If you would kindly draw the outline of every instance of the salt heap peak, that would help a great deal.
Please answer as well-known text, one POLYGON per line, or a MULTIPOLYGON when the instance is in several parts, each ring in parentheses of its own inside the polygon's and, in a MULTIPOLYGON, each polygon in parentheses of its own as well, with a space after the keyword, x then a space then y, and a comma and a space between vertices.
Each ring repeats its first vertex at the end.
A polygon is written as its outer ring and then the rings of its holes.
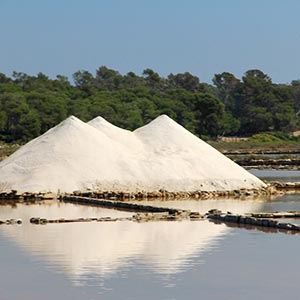
POLYGON ((112 124, 100 116, 98 116, 87 123, 97 129, 116 142, 127 148, 132 154, 132 155, 136 155, 138 152, 141 156, 144 151, 142 142, 130 131, 116 126, 112 124))
POLYGON ((98 116, 88 122, 88 124, 96 128, 98 127, 102 129, 103 128, 115 128, 117 130, 128 131, 125 129, 121 129, 123 128, 118 127, 113 124, 109 122, 104 118, 100 116, 98 116))
POLYGON ((186 144, 185 146, 183 141, 193 139, 198 141, 196 142, 205 143, 194 135, 179 124, 169 117, 164 114, 159 116, 155 119, 146 125, 135 130, 134 133, 142 140, 150 146, 156 147, 163 147, 163 148, 171 146, 181 147, 186 148, 186 144))
POLYGON ((121 128, 107 121, 107 120, 100 116, 97 116, 97 117, 91 120, 86 124, 88 124, 101 131, 105 134, 111 137, 112 133, 115 136, 123 134, 128 134, 132 133, 131 131, 121 128))

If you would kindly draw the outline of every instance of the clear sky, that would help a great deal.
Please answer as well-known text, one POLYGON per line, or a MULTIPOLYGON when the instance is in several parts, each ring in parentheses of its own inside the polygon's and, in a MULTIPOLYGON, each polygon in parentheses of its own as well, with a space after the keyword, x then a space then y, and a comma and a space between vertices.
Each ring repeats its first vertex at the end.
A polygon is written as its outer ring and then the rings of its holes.
POLYGON ((88 70, 94 74, 96 69, 103 65, 117 70, 124 74, 130 71, 141 74, 144 69, 151 68, 162 76, 166 76, 170 73, 189 72, 200 77, 200 81, 210 83, 214 74, 227 71, 240 78, 246 70, 257 68, 268 74, 274 82, 287 83, 294 79, 300 79, 300 0, 294 0, 0 0, 0 71, 10 76, 13 70, 33 75, 42 72, 53 78, 58 74, 65 75, 70 78, 75 71, 88 70))

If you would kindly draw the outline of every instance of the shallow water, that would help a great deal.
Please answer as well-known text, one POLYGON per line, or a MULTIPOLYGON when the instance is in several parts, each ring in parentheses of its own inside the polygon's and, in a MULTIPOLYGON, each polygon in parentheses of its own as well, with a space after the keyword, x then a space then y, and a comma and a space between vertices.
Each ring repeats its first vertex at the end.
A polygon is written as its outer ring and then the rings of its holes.
POLYGON ((254 169, 250 169, 249 172, 258 177, 265 180, 272 181, 292 182, 300 182, 300 171, 298 170, 282 170, 266 169, 260 170, 254 169))
MULTIPOLYGON (((114 217, 131 216, 132 213, 106 209, 62 203, 51 202, 43 205, 34 205, 0 206, 0 220, 11 218, 21 218, 25 221, 21 226, 5 225, 0 226, 0 300, 34 299, 81 299, 199 299, 281 299, 285 297, 297 299, 299 292, 298 278, 300 263, 298 256, 300 244, 300 236, 281 233, 266 233, 256 229, 248 230, 205 221, 158 222, 134 223, 129 221, 105 223, 83 223, 36 225, 29 223, 29 217, 61 218, 110 216, 114 217)), ((300 194, 293 194, 271 199, 250 199, 246 200, 228 199, 192 201, 151 201, 152 205, 176 207, 204 212, 212 208, 218 208, 224 211, 240 212, 288 210, 300 210, 300 194)))

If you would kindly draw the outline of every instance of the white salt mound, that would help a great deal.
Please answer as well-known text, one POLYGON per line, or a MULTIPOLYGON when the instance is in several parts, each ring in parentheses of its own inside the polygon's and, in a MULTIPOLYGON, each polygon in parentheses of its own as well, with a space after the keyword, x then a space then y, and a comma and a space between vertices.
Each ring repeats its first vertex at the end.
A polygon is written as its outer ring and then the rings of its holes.
POLYGON ((0 163, 0 190, 16 189, 21 192, 53 191, 70 192, 89 188, 99 190, 124 191, 155 191, 161 189, 172 191, 227 191, 244 188, 259 188, 265 186, 263 182, 239 166, 165 115, 162 115, 147 125, 138 129, 133 132, 114 126, 100 116, 86 123, 72 116, 39 137, 26 144, 8 158, 0 163))
POLYGON ((253 188, 265 186, 263 182, 232 161, 214 148, 197 137, 180 125, 166 115, 161 115, 148 124, 134 131, 135 135, 145 144, 148 151, 148 167, 152 169, 154 174, 159 174, 163 180, 167 190, 172 190, 193 191, 197 190, 212 191, 218 191, 231 190, 245 188, 253 188))
POLYGON ((130 159, 126 157, 127 151, 100 131, 72 116, 67 119, 41 136, 33 140, 22 147, 7 159, 0 163, 0 187, 7 189, 11 188, 21 191, 28 191, 32 192, 41 191, 73 191, 77 189, 95 188, 99 181, 106 188, 112 188, 117 181, 124 182, 129 179, 132 180, 131 173, 131 168, 134 164, 130 164, 130 159))

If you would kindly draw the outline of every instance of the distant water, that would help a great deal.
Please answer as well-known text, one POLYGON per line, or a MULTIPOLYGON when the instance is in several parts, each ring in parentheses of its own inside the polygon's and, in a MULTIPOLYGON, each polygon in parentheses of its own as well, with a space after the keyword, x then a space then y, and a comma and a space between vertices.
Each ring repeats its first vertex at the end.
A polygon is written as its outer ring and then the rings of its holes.
MULTIPOLYGON (((229 227, 223 224, 217 225, 207 221, 149 222, 144 223, 122 222, 31 225, 28 218, 36 216, 49 218, 98 217, 108 216, 117 217, 133 215, 132 213, 106 209, 62 203, 51 202, 43 205, 29 205, 19 204, 13 207, 8 205, 0 206, 0 220, 11 218, 22 218, 25 222, 20 226, 0 226, 0 300, 37 299, 51 300, 56 299, 74 300, 95 299, 209 299, 267 299, 298 298, 299 292, 298 276, 300 267, 298 256, 300 245, 300 235, 290 235, 229 227)), ((251 199, 247 200, 227 199, 191 201, 151 201, 152 205, 176 207, 204 212, 211 208, 218 208, 227 211, 239 212, 289 210, 300 210, 300 194, 295 194, 271 199, 251 199)))
POLYGON ((266 169, 260 170, 254 169, 252 169, 247 171, 258 177, 269 181, 273 181, 292 182, 300 182, 300 171, 298 170, 280 170, 266 169))

